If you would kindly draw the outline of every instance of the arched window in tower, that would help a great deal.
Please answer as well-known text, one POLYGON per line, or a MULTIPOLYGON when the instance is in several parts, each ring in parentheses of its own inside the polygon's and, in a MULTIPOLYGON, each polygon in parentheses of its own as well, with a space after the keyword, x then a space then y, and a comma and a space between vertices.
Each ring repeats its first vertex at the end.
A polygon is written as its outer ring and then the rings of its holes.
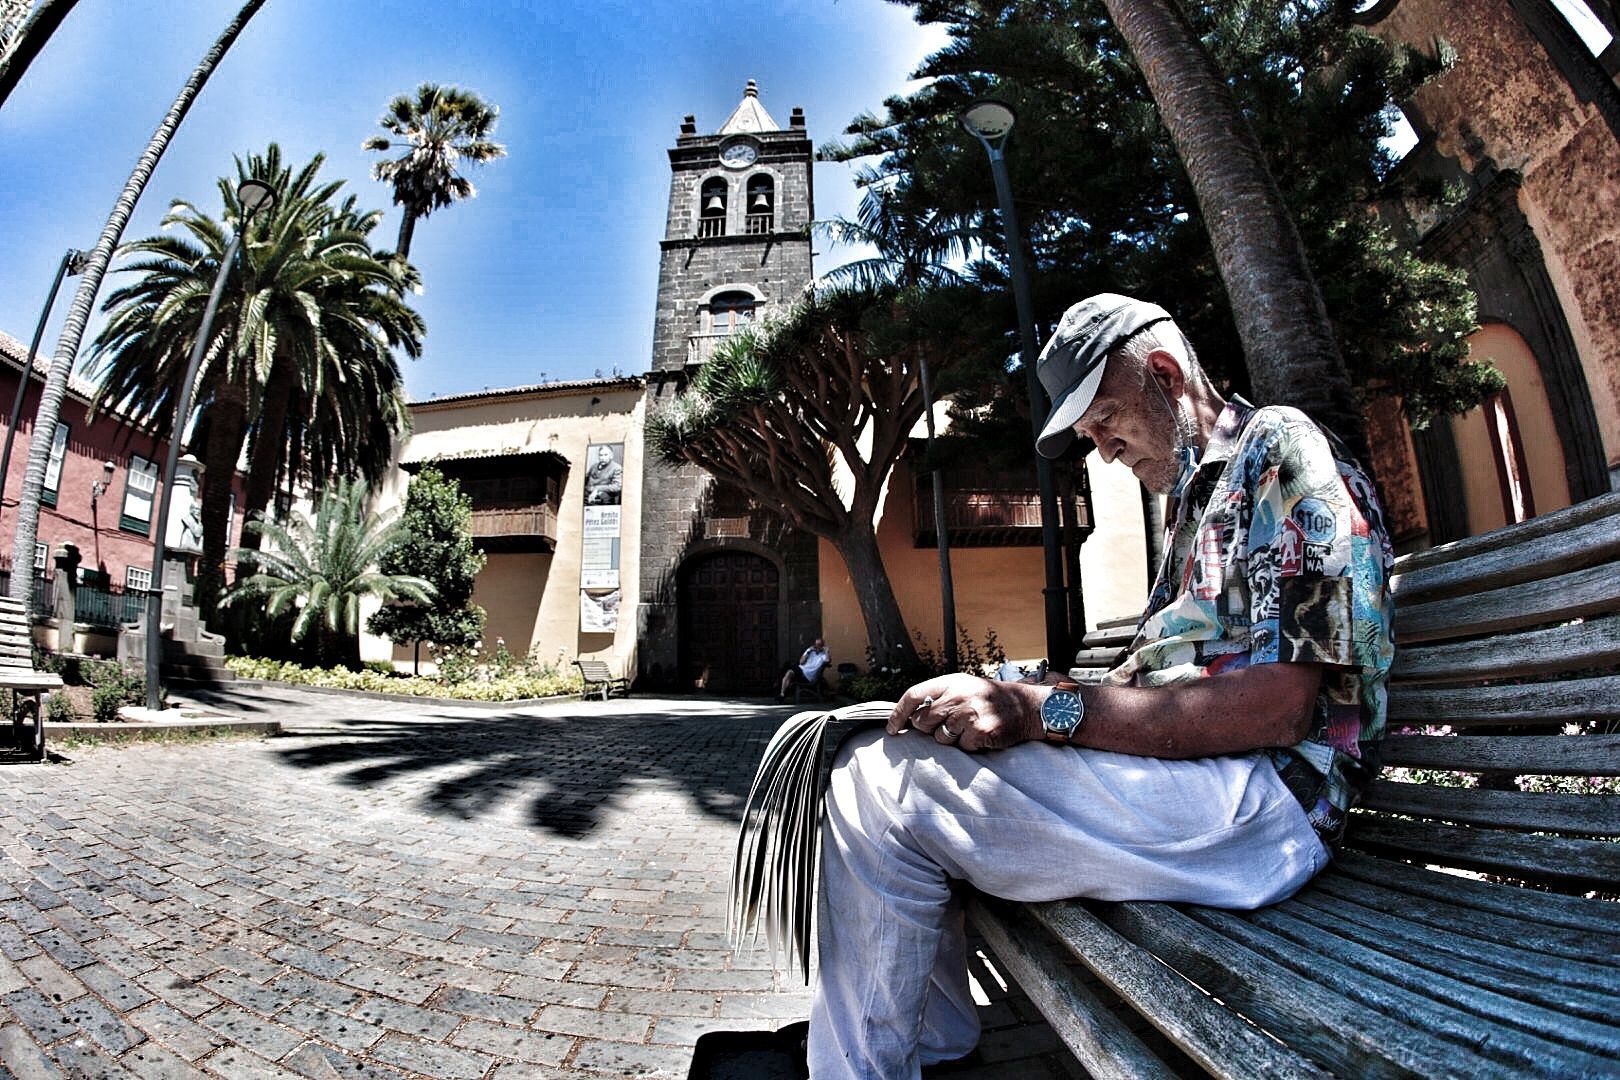
POLYGON ((708 333, 719 335, 729 335, 753 322, 758 302, 750 293, 738 290, 719 293, 708 302, 708 333))
POLYGON ((761 174, 752 177, 748 180, 746 194, 746 234, 751 235, 767 235, 774 230, 774 182, 770 176, 761 174))
POLYGON ((716 177, 703 182, 700 193, 700 209, 698 225, 698 238, 720 237, 726 235, 727 183, 723 178, 716 177))

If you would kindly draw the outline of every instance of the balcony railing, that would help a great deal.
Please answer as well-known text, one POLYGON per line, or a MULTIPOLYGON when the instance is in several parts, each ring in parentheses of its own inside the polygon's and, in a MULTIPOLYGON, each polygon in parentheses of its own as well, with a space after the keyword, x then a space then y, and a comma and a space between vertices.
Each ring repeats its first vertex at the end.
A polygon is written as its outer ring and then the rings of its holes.
POLYGON ((689 335, 686 364, 699 364, 707 362, 718 348, 733 336, 733 332, 709 332, 689 335))
MULTIPOLYGON (((136 622, 144 612, 147 594, 144 590, 127 590, 117 585, 99 586, 80 583, 74 587, 75 622, 111 629, 123 624, 136 622)), ((37 615, 50 615, 54 609, 54 578, 35 576, 32 585, 31 611, 37 615)), ((0 570, 0 594, 5 594, 9 588, 10 571, 0 570)))
POLYGON ((752 214, 747 215, 745 223, 745 234, 750 235, 766 235, 772 232, 774 227, 774 213, 752 214))
POLYGON ((701 217, 698 222, 698 238, 712 238, 725 236, 725 217, 701 217))
POLYGON ((557 515, 554 507, 547 505, 516 507, 474 508, 471 513, 471 533, 476 540, 495 541, 503 550, 553 550, 557 535, 557 515))
MULTIPOLYGON (((963 547, 992 546, 1041 546, 1041 511, 1038 492, 1030 490, 952 489, 947 487, 945 494, 945 519, 951 545, 963 547)), ((918 546, 934 546, 937 542, 931 477, 920 474, 915 485, 914 537, 918 546)), ((1082 499, 1076 498, 1074 508, 1081 523, 1089 520, 1089 513, 1082 499)))

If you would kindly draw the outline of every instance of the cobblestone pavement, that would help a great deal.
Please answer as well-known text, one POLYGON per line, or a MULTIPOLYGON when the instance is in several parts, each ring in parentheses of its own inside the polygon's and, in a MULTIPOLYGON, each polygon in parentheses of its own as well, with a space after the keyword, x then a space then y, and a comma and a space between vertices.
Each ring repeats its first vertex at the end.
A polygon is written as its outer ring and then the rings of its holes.
MULTIPOLYGON (((695 1039, 706 1030, 778 1027, 807 1014, 808 994, 757 956, 732 957, 724 935, 725 891, 737 819, 764 740, 788 710, 752 702, 644 700, 552 704, 509 713, 271 690, 235 691, 215 702, 244 716, 275 715, 289 730, 283 737, 67 748, 55 764, 0 767, 0 1077, 448 1078, 685 1077, 695 1039)), ((1069 1077, 1080 1073, 1022 998, 987 979, 985 1064, 958 1077, 1069 1077)))

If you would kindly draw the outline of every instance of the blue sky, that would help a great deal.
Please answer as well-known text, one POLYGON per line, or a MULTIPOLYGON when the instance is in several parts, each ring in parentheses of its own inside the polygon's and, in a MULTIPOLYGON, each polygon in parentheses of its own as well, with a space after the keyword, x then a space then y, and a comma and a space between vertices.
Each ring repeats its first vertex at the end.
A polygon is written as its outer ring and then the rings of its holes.
MULTIPOLYGON (((695 113, 700 132, 718 128, 755 77, 765 106, 780 123, 802 105, 816 145, 836 136, 854 115, 905 89, 918 61, 946 40, 939 28, 918 28, 907 9, 881 0, 760 0, 731 7, 649 0, 600 0, 586 5, 549 0, 268 0, 209 81, 148 186, 124 240, 152 235, 172 198, 189 198, 217 215, 216 178, 234 173, 232 158, 278 141, 293 164, 325 151, 324 177, 347 179, 364 204, 388 210, 376 242, 392 248, 399 219, 386 187, 368 177, 375 155, 360 150, 390 97, 429 80, 470 87, 502 108, 496 135, 509 156, 470 172, 479 196, 419 222, 411 249, 426 286, 415 302, 429 325, 424 358, 407 365, 407 392, 413 399, 542 381, 647 370, 659 249, 668 191, 667 156, 684 114, 695 113)), ((191 69, 238 7, 237 0, 81 0, 0 114, 0 329, 27 342, 63 249, 92 246, 137 157, 191 69)), ((816 166, 817 217, 852 215, 858 198, 848 165, 816 166)), ((41 351, 50 354, 76 279, 66 282, 41 351)), ((816 266, 822 272, 847 257, 820 241, 816 266)))

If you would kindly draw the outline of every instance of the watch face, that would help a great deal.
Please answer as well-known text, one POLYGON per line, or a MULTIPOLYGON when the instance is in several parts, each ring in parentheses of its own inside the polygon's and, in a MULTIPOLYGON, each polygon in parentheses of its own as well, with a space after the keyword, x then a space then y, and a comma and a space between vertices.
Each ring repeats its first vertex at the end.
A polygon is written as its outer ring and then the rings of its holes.
POLYGON ((745 142, 738 142, 725 147, 721 153, 721 161, 728 166, 738 168, 752 164, 758 158, 758 151, 752 144, 745 142))
POLYGON ((1079 725, 1083 715, 1083 703, 1078 694, 1069 690, 1054 690, 1043 703, 1041 709, 1041 716, 1044 728, 1047 734, 1066 737, 1072 734, 1079 725))

